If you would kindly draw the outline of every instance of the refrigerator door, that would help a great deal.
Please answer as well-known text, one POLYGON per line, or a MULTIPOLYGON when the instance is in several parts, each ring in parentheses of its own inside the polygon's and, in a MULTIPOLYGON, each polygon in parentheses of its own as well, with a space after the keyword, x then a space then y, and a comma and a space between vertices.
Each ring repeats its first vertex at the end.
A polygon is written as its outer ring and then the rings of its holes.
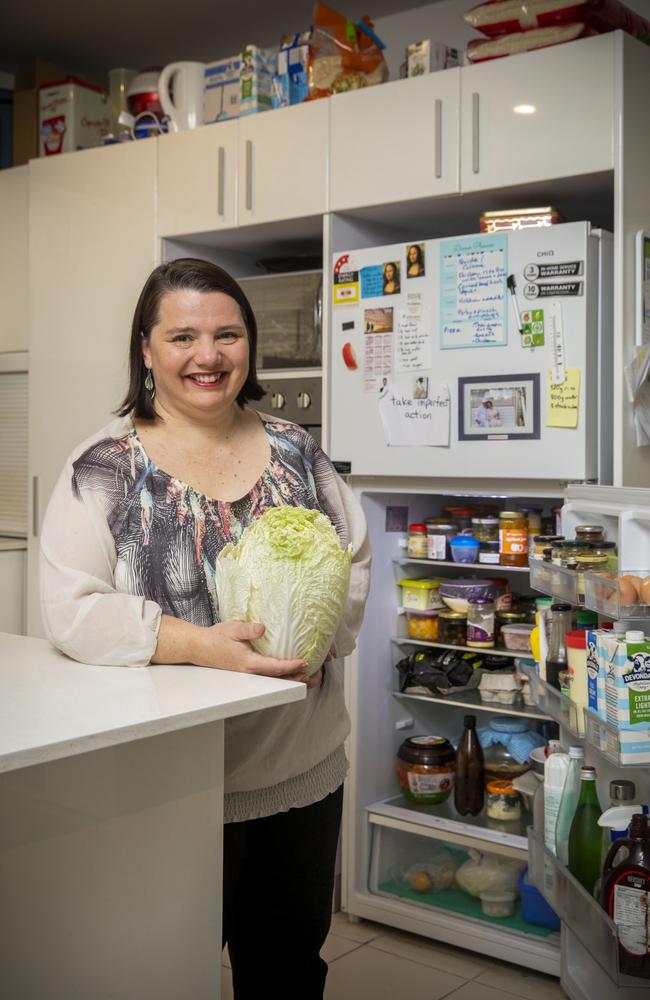
POLYGON ((610 355, 598 345, 611 342, 611 313, 600 308, 603 287, 611 301, 611 269, 604 269, 599 282, 600 239, 587 222, 581 222, 513 233, 487 234, 373 248, 334 256, 332 277, 331 458, 350 463, 352 475, 570 480, 587 480, 599 478, 599 422, 611 425, 611 396, 603 395, 602 384, 611 381, 611 370, 602 369, 610 355))

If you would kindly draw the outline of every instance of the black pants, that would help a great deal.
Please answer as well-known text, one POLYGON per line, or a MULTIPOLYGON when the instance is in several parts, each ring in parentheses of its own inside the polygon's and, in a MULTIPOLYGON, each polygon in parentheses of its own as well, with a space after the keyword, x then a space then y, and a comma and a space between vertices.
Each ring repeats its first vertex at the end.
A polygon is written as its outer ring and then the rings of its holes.
POLYGON ((328 964, 318 955, 330 928, 335 862, 342 808, 342 787, 314 805, 259 819, 224 825, 224 846, 223 939, 228 945, 232 968, 235 1000, 258 1000, 275 995, 287 1000, 322 1000, 328 964))

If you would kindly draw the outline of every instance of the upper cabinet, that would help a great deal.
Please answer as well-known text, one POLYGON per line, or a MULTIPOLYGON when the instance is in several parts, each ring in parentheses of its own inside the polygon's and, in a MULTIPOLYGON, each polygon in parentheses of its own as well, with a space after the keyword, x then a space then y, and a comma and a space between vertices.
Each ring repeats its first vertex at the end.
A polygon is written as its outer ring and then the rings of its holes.
POLYGON ((461 72, 461 191, 477 191, 614 169, 615 35, 607 34, 526 54, 497 60, 463 68, 461 72))
POLYGON ((159 236, 169 236, 231 228, 236 225, 237 186, 238 121, 226 121, 200 128, 167 135, 158 139, 158 198, 157 229, 159 236))
POLYGON ((388 204, 403 200, 457 193, 459 189, 459 111, 461 70, 453 69, 331 97, 331 155, 330 208, 334 211, 372 205, 388 204))
POLYGON ((0 352, 15 352, 28 350, 27 314, 28 292, 28 191, 29 167, 22 166, 0 171, 0 218, 2 222, 2 238, 0 242, 0 352))
POLYGON ((329 100, 320 100, 269 112, 245 116, 239 120, 239 174, 238 219, 240 225, 262 223, 322 214, 328 211, 327 189, 329 142, 329 100))

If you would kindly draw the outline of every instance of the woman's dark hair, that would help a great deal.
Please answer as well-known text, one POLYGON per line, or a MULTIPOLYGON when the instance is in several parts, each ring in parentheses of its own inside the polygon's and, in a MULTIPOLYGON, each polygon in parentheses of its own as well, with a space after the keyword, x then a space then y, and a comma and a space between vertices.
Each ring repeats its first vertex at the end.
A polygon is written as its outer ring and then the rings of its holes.
POLYGON ((138 299, 133 318, 129 354, 129 386, 126 396, 117 412, 121 417, 131 413, 142 419, 154 419, 156 415, 151 396, 145 387, 147 372, 142 353, 142 340, 148 338, 159 319, 160 302, 167 293, 187 290, 205 293, 222 292, 236 301, 240 308, 248 336, 250 359, 248 376, 235 401, 242 407, 250 400, 260 400, 266 393, 258 381, 256 367, 257 325, 251 306, 239 284, 225 270, 207 261, 191 258, 181 258, 171 262, 159 265, 149 276, 138 299))
POLYGON ((420 245, 416 244, 411 244, 413 245, 409 245, 407 252, 407 262, 409 259, 410 252, 412 249, 416 249, 416 257, 417 255, 416 263, 420 266, 422 266, 422 250, 420 245))

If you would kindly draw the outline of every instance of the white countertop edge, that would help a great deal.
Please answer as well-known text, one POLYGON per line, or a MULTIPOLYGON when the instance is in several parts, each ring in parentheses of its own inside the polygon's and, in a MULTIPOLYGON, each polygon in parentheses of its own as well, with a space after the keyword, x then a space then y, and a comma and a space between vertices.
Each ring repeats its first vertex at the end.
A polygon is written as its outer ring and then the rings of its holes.
POLYGON ((302 700, 306 697, 307 687, 302 683, 287 682, 287 687, 276 691, 255 695, 229 702, 182 713, 162 719, 154 719, 102 732, 81 735, 76 739, 30 747, 0 754, 0 774, 26 767, 58 760, 163 734, 238 716, 246 713, 302 700))

